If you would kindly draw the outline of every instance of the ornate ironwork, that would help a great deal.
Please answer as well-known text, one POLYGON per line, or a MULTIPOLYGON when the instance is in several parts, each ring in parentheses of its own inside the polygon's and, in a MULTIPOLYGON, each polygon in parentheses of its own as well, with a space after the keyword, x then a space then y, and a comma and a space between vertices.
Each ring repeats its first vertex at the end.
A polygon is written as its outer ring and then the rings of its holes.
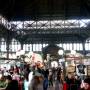
POLYGON ((66 29, 81 28, 85 28, 89 27, 90 21, 90 19, 82 19, 78 20, 50 20, 36 21, 11 21, 10 23, 11 27, 13 30, 17 30, 22 29, 29 30, 32 29, 30 30, 35 29, 41 29, 45 30, 50 29, 64 29, 62 28, 66 29))
POLYGON ((4 28, 10 29, 10 26, 11 28, 9 21, 8 23, 8 19, 7 21, 1 14, 0 17, 0 24, 4 26, 6 27, 4 28))

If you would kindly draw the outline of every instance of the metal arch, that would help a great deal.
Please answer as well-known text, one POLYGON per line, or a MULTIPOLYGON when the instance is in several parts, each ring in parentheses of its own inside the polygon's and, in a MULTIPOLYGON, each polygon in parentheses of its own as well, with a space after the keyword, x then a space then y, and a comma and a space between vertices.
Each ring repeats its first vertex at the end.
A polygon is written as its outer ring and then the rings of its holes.
MULTIPOLYGON (((63 36, 68 35, 70 35, 71 34, 73 35, 76 34, 80 36, 76 38, 80 38, 82 37, 84 39, 88 38, 89 36, 90 38, 90 32, 89 28, 90 29, 89 25, 90 23, 90 19, 87 19, 83 20, 85 19, 77 20, 49 20, 33 21, 21 21, 23 22, 19 21, 13 21, 9 22, 4 18, 1 16, 0 17, 0 24, 2 25, 13 33, 14 32, 13 36, 14 38, 18 36, 19 39, 24 39, 25 35, 30 35, 32 36, 31 38, 35 38, 36 35, 41 35, 42 33, 42 35, 45 34, 50 36, 51 34, 56 35, 54 34, 59 35, 65 35, 63 36), (35 35, 34 37, 32 35, 35 35)), ((53 38, 52 37, 52 41, 50 38, 49 41, 50 43, 50 39, 52 42, 53 38)), ((82 40, 80 39, 79 39, 80 41, 82 40)), ((57 41, 56 39, 55 41, 57 41)))
POLYGON ((17 39, 21 41, 22 43, 24 40, 24 43, 28 43, 33 41, 35 43, 39 43, 37 42, 42 43, 44 40, 45 44, 46 42, 51 43, 57 43, 64 42, 62 43, 67 42, 82 42, 82 37, 75 35, 77 36, 73 36, 71 33, 71 35, 65 34, 61 35, 63 34, 49 34, 51 35, 45 34, 30 34, 32 35, 27 34, 29 35, 24 36, 26 35, 23 36, 19 35, 21 36, 17 36, 17 39))

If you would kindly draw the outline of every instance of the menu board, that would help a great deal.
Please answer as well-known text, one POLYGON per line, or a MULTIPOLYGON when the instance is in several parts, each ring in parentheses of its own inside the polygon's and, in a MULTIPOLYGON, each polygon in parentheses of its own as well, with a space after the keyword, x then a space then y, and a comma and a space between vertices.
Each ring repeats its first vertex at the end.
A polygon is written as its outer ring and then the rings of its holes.
POLYGON ((90 76, 90 65, 88 65, 87 68, 87 75, 90 76))

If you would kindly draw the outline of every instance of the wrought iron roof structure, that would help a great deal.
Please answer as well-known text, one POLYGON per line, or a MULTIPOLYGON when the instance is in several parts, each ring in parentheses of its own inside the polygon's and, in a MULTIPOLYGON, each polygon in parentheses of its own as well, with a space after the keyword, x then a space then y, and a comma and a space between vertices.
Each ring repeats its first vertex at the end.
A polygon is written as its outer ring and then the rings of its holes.
MULTIPOLYGON (((10 39, 15 38, 21 42, 26 43, 40 43, 44 42, 47 43, 51 43, 70 42, 83 42, 88 38, 90 37, 90 16, 90 0, 0 0, 0 13, 5 17, 0 17, 0 24, 6 28, 6 32, 8 31, 10 35, 10 39)), ((2 31, 1 29, 0 31, 2 31)))

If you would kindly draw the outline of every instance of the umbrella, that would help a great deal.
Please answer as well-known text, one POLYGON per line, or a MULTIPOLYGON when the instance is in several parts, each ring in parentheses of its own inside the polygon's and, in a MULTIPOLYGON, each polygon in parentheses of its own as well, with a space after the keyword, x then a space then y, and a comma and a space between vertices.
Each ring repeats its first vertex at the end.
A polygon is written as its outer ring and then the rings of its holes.
POLYGON ((25 55, 27 60, 25 61, 28 62, 35 62, 33 63, 41 62, 42 64, 43 61, 42 56, 40 54, 34 53, 29 53, 25 55))

